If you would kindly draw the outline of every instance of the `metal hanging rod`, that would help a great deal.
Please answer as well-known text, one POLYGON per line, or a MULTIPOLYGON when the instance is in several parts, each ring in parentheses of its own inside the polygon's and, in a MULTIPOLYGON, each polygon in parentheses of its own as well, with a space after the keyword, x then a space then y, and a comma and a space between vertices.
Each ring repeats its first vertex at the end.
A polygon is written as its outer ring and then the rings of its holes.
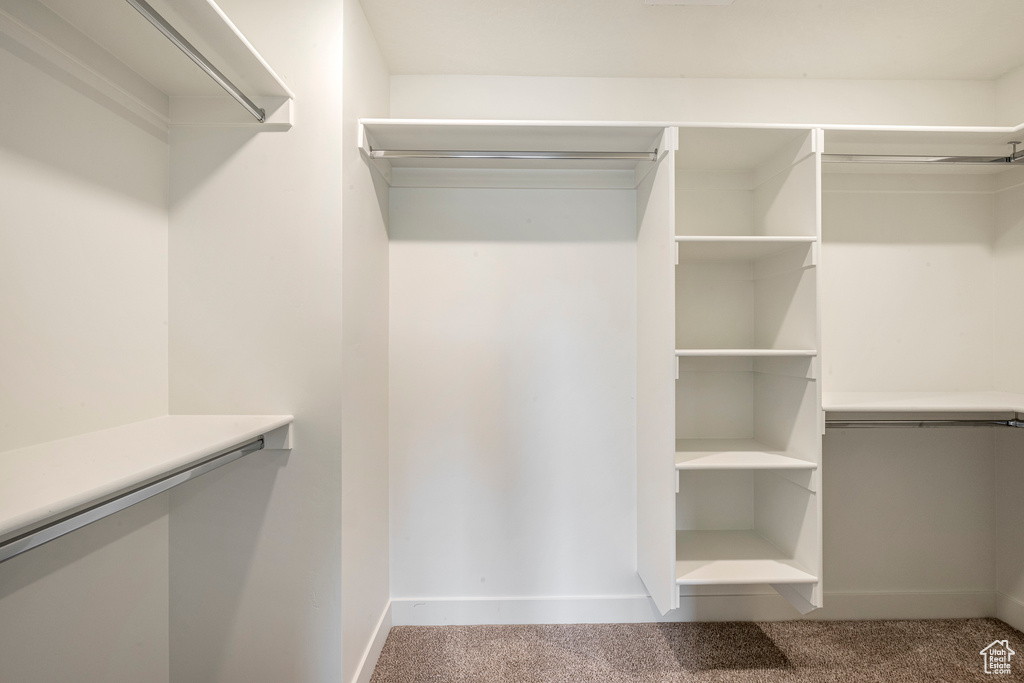
POLYGON ((266 119, 265 109, 259 107, 225 76, 201 53, 193 46, 170 24, 144 0, 126 0, 132 6, 201 69, 256 118, 258 122, 264 123, 266 119))
POLYGON ((571 152, 561 151, 494 151, 472 150, 384 150, 370 149, 369 156, 373 159, 487 159, 510 160, 639 160, 656 161, 658 157, 658 149, 651 152, 600 152, 578 151, 571 152))
POLYGON ((8 540, 0 544, 0 563, 20 554, 161 493, 206 473, 264 448, 264 436, 259 436, 240 445, 214 455, 188 468, 118 495, 113 498, 73 513, 8 540))
POLYGON ((864 428, 887 427, 906 427, 919 428, 942 427, 984 427, 999 426, 1024 428, 1024 421, 1020 420, 1018 415, 1018 419, 1008 420, 972 420, 968 419, 948 420, 937 419, 933 420, 826 420, 826 428, 864 428))
POLYGON ((879 163, 910 164, 929 163, 971 165, 1014 164, 1024 159, 1024 151, 1018 152, 1017 146, 1021 141, 1011 141, 1012 151, 1009 156, 937 156, 915 155, 880 155, 858 154, 822 154, 822 161, 828 163, 879 163))

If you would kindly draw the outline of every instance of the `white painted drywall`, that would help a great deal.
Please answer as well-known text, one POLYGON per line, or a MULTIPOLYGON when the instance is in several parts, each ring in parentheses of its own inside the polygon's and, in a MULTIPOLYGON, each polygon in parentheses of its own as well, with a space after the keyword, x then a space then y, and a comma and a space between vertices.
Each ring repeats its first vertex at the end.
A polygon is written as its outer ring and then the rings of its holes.
POLYGON ((981 175, 828 173, 823 177, 822 332, 823 391, 975 391, 993 389, 993 331, 996 309, 991 245, 995 228, 996 202, 992 176, 981 175))
POLYGON ((825 533, 824 544, 824 569, 829 592, 844 594, 993 592, 997 549, 995 491, 998 476, 993 455, 994 430, 973 428, 917 429, 875 429, 829 429, 824 440, 823 484, 825 533))
POLYGON ((1015 126, 1024 123, 1024 64, 1010 71, 995 80, 996 125, 1015 126))
POLYGON ((995 84, 991 81, 883 81, 784 79, 699 79, 579 78, 491 76, 396 75, 391 78, 391 117, 401 118, 525 119, 811 123, 934 125, 993 125, 995 121, 995 84))
POLYGON ((166 271, 167 247, 166 144, 56 79, 38 65, 0 49, 0 86, 6 94, 0 104, 0 327, 0 451, 152 417, 167 412, 166 271))
POLYGON ((1024 368, 1016 361, 1024 350, 1024 317, 1003 310, 1005 304, 1009 299, 1016 300, 1024 287, 1024 170, 1016 170, 999 176, 996 197, 996 224, 993 245, 994 273, 993 304, 1000 312, 995 317, 995 356, 998 360, 998 370, 995 374, 995 389, 1003 391, 1024 394, 1024 368))
POLYGON ((509 597, 644 595, 636 572, 635 485, 636 291, 636 231, 635 192, 626 190, 394 189, 390 205, 391 588, 392 598, 509 597))
POLYGON ((171 140, 170 277, 170 408, 177 413, 287 413, 296 415, 294 448, 289 455, 267 454, 237 462, 222 476, 199 479, 170 498, 171 679, 175 681, 341 681, 342 385, 342 156, 343 4, 332 0, 309 0, 300 9, 270 1, 223 0, 221 6, 296 94, 296 123, 288 133, 196 128, 174 130, 171 140))
POLYGON ((374 185, 376 179, 358 151, 357 137, 359 117, 387 117, 389 108, 389 75, 358 0, 346 0, 344 7, 343 175, 342 292, 342 480, 341 573, 343 681, 368 680, 379 651, 368 651, 389 601, 388 354, 388 285, 389 255, 387 230, 374 185))
MULTIPOLYGON (((108 109, 96 96, 0 35, 0 237, 0 451, 151 417, 167 412, 166 279, 167 237, 166 201, 167 143, 108 109)), ((159 497, 0 565, 0 677, 7 683, 91 680, 124 683, 168 681, 166 498, 159 497)))

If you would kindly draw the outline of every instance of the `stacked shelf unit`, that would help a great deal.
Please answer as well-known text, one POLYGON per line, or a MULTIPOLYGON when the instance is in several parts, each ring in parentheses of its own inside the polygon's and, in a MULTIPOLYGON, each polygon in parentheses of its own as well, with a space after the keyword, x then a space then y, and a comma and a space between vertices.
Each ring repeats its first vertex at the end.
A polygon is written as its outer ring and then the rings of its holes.
POLYGON ((802 613, 821 606, 820 398, 817 355, 819 344, 818 270, 820 157, 816 131, 795 129, 680 128, 675 201, 675 290, 676 584, 689 593, 705 586, 772 585, 802 613))

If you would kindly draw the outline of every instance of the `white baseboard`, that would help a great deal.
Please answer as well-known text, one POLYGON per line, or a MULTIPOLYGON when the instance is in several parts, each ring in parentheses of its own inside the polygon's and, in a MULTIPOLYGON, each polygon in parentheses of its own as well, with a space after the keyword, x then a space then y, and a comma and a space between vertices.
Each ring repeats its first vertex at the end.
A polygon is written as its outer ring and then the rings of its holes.
POLYGON ((777 621, 801 619, 853 620, 876 619, 978 618, 996 616, 996 600, 994 592, 963 592, 959 593, 825 593, 823 608, 802 616, 780 596, 775 594, 682 596, 680 608, 661 616, 648 596, 613 596, 534 598, 475 598, 395 600, 391 602, 393 625, 604 623, 628 623, 674 621, 777 621))
POLYGON ((393 603, 389 601, 388 605, 380 617, 372 638, 365 651, 353 678, 353 683, 369 683, 371 677, 390 630, 393 624, 393 603))
POLYGON ((1024 631, 1024 602, 1002 593, 996 593, 996 616, 1000 619, 1018 630, 1024 631))

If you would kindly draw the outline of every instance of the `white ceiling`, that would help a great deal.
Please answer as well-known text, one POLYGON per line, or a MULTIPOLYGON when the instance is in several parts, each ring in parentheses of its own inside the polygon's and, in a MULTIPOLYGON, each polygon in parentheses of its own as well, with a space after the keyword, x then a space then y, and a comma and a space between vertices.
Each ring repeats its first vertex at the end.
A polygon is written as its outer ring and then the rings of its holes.
POLYGON ((991 80, 1024 63, 1024 0, 738 0, 727 6, 683 6, 645 5, 643 0, 360 0, 393 74, 464 74, 566 76, 736 78, 973 79, 991 80))

